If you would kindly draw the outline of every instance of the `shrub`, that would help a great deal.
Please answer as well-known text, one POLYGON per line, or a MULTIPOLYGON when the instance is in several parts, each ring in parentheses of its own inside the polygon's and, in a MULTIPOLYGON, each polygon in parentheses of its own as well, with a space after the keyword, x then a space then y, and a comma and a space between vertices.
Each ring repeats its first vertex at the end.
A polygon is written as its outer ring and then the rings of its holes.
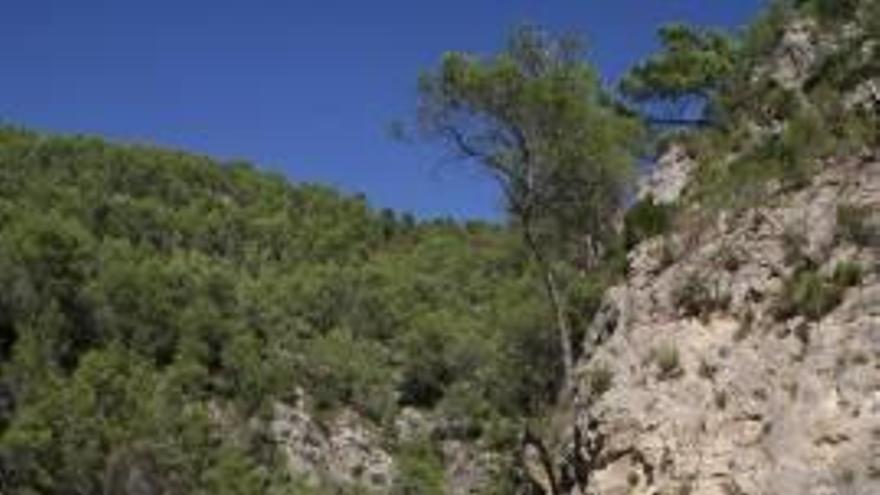
POLYGON ((853 287, 860 284, 862 279, 862 267, 857 263, 845 261, 838 264, 832 276, 832 282, 839 287, 844 288, 853 287))
POLYGON ((613 371, 604 363, 599 363, 588 371, 585 377, 585 381, 588 388, 590 396, 598 398, 603 395, 613 387, 613 371))
POLYGON ((391 491, 392 495, 442 495, 445 491, 443 464, 433 445, 427 442, 420 442, 403 446, 397 454, 396 459, 400 468, 391 491))
POLYGON ((357 339, 347 330, 337 329, 308 343, 306 355, 309 359, 302 372, 307 381, 308 388, 313 394, 316 405, 320 410, 332 410, 341 406, 349 406, 372 419, 378 421, 393 413, 394 405, 391 387, 392 377, 385 351, 373 342, 357 339))
POLYGON ((649 196, 634 204, 627 212, 624 219, 624 236, 627 249, 631 248, 646 239, 666 233, 671 228, 675 207, 671 205, 655 203, 653 197, 649 196))
POLYGON ((838 234, 844 240, 862 246, 871 246, 880 244, 880 228, 871 222, 871 209, 867 207, 862 207, 851 205, 846 205, 838 208, 837 214, 838 234))
POLYGON ((846 261, 838 264, 830 277, 826 277, 819 274, 815 267, 808 267, 797 271, 786 283, 776 307, 776 318, 785 319, 797 315, 802 315, 812 320, 817 320, 824 316, 840 304, 845 289, 858 285, 862 279, 862 267, 857 263, 846 261))
POLYGON ((709 284, 703 277, 696 273, 692 273, 683 284, 679 285, 672 293, 673 303, 679 309, 685 317, 695 317, 704 318, 715 311, 726 309, 729 305, 729 298, 723 296, 711 288, 709 284))
POLYGON ((473 440, 481 436, 493 421, 499 420, 487 398, 479 389, 466 382, 460 382, 449 387, 441 401, 435 408, 443 419, 443 427, 434 432, 445 438, 452 438, 462 440, 473 440))
POLYGON ((679 351, 675 345, 671 344, 665 344, 653 350, 653 357, 658 367, 658 379, 665 380, 680 377, 684 371, 681 366, 679 351))
POLYGON ((797 315, 802 315, 812 320, 818 320, 835 308, 840 302, 842 298, 842 287, 826 279, 813 269, 799 271, 785 283, 780 299, 776 307, 777 318, 784 319, 797 315))
POLYGON ((799 2, 808 12, 816 17, 820 22, 827 23, 835 23, 851 19, 855 16, 861 0, 800 0, 799 2))
POLYGON ((765 159, 784 184, 799 187, 805 185, 811 174, 813 160, 827 153, 830 149, 831 144, 823 117, 817 111, 796 111, 787 122, 782 134, 776 139, 771 138, 763 150, 765 159))

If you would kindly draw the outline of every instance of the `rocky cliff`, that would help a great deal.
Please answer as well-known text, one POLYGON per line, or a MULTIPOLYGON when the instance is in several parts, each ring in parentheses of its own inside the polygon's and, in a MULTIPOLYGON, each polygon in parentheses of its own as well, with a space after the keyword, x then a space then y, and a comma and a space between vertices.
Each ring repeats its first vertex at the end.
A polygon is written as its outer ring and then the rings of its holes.
POLYGON ((880 213, 880 155, 867 155, 829 165, 806 187, 794 192, 779 191, 772 202, 734 215, 721 215, 709 224, 679 226, 675 233, 644 242, 631 253, 627 280, 609 291, 581 363, 567 452, 558 476, 558 493, 610 495, 615 494, 880 494, 880 245, 876 236, 880 213))

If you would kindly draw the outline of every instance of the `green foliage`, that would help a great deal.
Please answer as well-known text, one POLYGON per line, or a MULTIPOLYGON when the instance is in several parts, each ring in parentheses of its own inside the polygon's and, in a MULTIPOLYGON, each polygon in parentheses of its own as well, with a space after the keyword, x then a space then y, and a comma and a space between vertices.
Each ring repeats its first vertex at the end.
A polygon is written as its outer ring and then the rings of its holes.
POLYGON ((716 149, 716 157, 698 169, 694 196, 706 205, 718 208, 743 208, 764 202, 769 194, 782 188, 795 188, 805 186, 817 167, 817 159, 833 152, 833 138, 829 133, 822 116, 812 109, 802 109, 786 120, 780 132, 760 138, 747 149, 738 151, 730 161, 720 158, 726 153, 734 153, 731 142, 722 142, 716 149))
POLYGON ((844 291, 849 287, 856 285, 861 282, 862 272, 860 265, 846 262, 838 265, 830 277, 821 275, 814 267, 807 267, 799 270, 790 278, 786 281, 781 294, 775 306, 775 313, 778 319, 785 319, 797 315, 802 315, 811 320, 819 320, 839 305, 843 298, 844 291))
POLYGON ((792 19, 795 12, 790 0, 772 0, 764 11, 760 13, 756 20, 747 26, 742 36, 742 53, 737 76, 741 77, 743 71, 746 67, 767 56, 775 49, 787 25, 792 19))
POLYGON ((875 223, 873 212, 870 207, 861 207, 849 205, 844 205, 839 207, 837 213, 838 235, 844 240, 860 246, 870 247, 880 245, 880 227, 875 223))
POLYGON ((854 18, 858 10, 859 5, 864 2, 861 0, 797 0, 796 2, 800 8, 824 22, 833 23, 838 23, 842 21, 850 20, 854 18))
MULTIPOLYGON (((632 174, 641 126, 612 101, 593 68, 583 60, 582 42, 575 36, 553 36, 535 27, 522 27, 512 34, 504 51, 486 58, 464 53, 446 53, 437 69, 423 73, 419 80, 418 128, 426 138, 439 140, 460 157, 476 164, 499 184, 512 226, 520 232, 524 246, 540 272, 544 292, 555 316, 558 354, 563 366, 559 388, 565 393, 569 391, 567 380, 573 372, 575 338, 566 290, 561 286, 558 266, 572 261, 594 269, 603 252, 617 237, 612 217, 622 206, 632 174)), ((433 381, 442 381, 442 370, 435 367, 433 381)), ((538 373, 542 382, 546 373, 538 373)), ((429 393, 432 387, 420 387, 429 393)))
POLYGON ((682 312, 683 316, 705 318, 715 311, 724 311, 729 305, 729 298, 719 293, 718 288, 714 286, 703 276, 697 273, 692 273, 679 285, 675 289, 672 294, 673 304, 682 312))
POLYGON ((782 302, 780 304, 780 315, 802 314, 811 319, 818 319, 838 305, 841 297, 837 287, 829 284, 818 273, 805 271, 798 274, 787 283, 784 289, 782 302))
POLYGON ((708 99, 732 73, 735 68, 736 45, 733 38, 721 32, 699 29, 678 24, 664 26, 659 32, 661 52, 634 67, 622 79, 621 90, 624 95, 637 103, 677 102, 689 98, 708 99))
POLYGON ((382 419, 388 412, 393 401, 390 388, 391 379, 386 350, 374 342, 358 340, 349 332, 342 330, 334 330, 309 342, 302 355, 306 360, 304 373, 307 377, 309 388, 313 393, 318 406, 322 408, 329 408, 344 404, 351 405, 367 416, 376 419, 382 419))
POLYGON ((675 135, 686 143, 700 164, 696 181, 687 198, 715 208, 740 208, 762 202, 778 187, 803 187, 823 158, 852 154, 877 145, 880 140, 877 111, 868 107, 846 108, 841 96, 880 74, 879 51, 867 49, 880 31, 880 2, 869 0, 826 1, 822 0, 778 0, 770 3, 757 20, 740 33, 731 35, 692 28, 674 26, 661 31, 662 50, 633 69, 624 79, 622 89, 634 102, 641 103, 647 120, 659 119, 663 124, 663 110, 684 111, 686 119, 695 118, 708 126, 675 135), (805 68, 806 81, 801 89, 783 86, 773 75, 779 59, 779 44, 786 29, 796 20, 811 17, 819 21, 816 25, 804 24, 818 36, 838 35, 847 23, 857 24, 852 36, 837 39, 837 48, 829 53, 819 51, 814 65, 805 68), (688 111, 688 101, 700 103, 688 111))
POLYGON ((439 455, 429 443, 418 443, 403 446, 396 455, 399 465, 399 473, 391 492, 394 495, 441 495, 445 493, 445 476, 442 462, 439 455))
POLYGON ((675 379, 681 376, 684 372, 682 367, 678 348, 674 344, 668 343, 660 346, 654 349, 652 357, 657 366, 658 372, 658 379, 663 380, 675 379))
POLYGON ((598 363, 588 370, 584 382, 587 385, 590 395, 594 397, 600 397, 610 390, 613 385, 613 370, 605 363, 598 363))
POLYGON ((666 233, 671 229, 675 210, 673 205, 655 203, 652 197, 648 197, 639 201, 627 210, 624 220, 624 236, 626 247, 630 249, 642 241, 666 233))
POLYGON ((856 286, 861 283, 863 276, 863 269, 858 263, 852 262, 841 262, 836 266, 830 281, 839 287, 846 288, 856 286))
POLYGON ((483 223, 424 222, 370 210, 360 198, 346 198, 324 188, 291 184, 242 164, 219 165, 205 158, 147 148, 110 145, 97 139, 44 136, 0 128, 0 284, 0 480, 0 492, 99 493, 133 468, 174 493, 313 493, 279 475, 267 445, 253 432, 228 431, 229 424, 243 425, 302 388, 318 408, 329 413, 343 406, 384 425, 402 404, 434 409, 466 437, 483 436, 495 445, 509 444, 523 415, 537 414, 556 395, 560 374, 558 341, 545 329, 552 312, 537 290, 541 283, 514 231, 483 223))
POLYGON ((83 493, 99 493, 136 470, 151 487, 174 492, 240 494, 252 493, 270 482, 248 457, 247 451, 212 434, 207 405, 198 402, 184 403, 145 360, 117 348, 87 353, 83 357, 75 373, 68 378, 58 377, 41 390, 40 396, 24 405, 0 439, 0 457, 9 473, 8 486, 14 493, 30 489, 45 493, 74 489, 83 493))
POLYGON ((500 183, 511 218, 538 237, 537 244, 569 248, 572 235, 590 234, 599 241, 606 241, 614 230, 607 218, 621 203, 625 186, 632 175, 633 153, 640 130, 637 122, 619 111, 604 91, 593 68, 583 61, 580 39, 572 36, 554 37, 531 26, 514 31, 506 49, 497 55, 487 58, 456 52, 446 54, 436 70, 424 73, 419 81, 418 123, 425 136, 442 140, 456 153, 477 161, 500 183))

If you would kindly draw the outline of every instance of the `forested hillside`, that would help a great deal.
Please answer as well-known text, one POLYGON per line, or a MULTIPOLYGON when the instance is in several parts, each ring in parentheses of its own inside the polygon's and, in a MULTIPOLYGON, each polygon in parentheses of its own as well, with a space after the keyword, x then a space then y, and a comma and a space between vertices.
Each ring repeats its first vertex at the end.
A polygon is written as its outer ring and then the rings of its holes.
POLYGON ((531 287, 536 283, 521 251, 505 229, 481 223, 419 222, 370 209, 362 199, 346 197, 320 186, 296 186, 244 164, 218 164, 204 157, 147 148, 122 146, 87 137, 54 137, 8 128, 0 133, 0 239, 2 391, 0 462, 3 493, 99 493, 115 462, 148 462, 179 493, 263 493, 271 486, 283 491, 289 484, 254 430, 234 439, 218 430, 211 411, 230 408, 243 419, 264 412, 269 401, 283 400, 301 386, 321 411, 349 406, 381 425, 404 405, 440 409, 474 424, 461 426, 475 436, 490 428, 504 442, 506 423, 536 411, 551 394, 559 371, 552 337, 544 329, 548 309, 531 287))

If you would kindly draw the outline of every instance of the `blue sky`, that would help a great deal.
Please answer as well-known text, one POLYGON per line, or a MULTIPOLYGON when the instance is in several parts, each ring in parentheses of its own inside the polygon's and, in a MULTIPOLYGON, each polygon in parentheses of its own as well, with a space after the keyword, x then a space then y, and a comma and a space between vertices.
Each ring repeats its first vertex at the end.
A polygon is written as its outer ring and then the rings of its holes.
POLYGON ((364 192, 373 205, 411 211, 421 216, 449 215, 459 218, 497 218, 501 212, 493 184, 464 165, 446 160, 437 148, 399 143, 386 136, 390 121, 411 116, 415 99, 414 87, 418 72, 433 65, 446 49, 490 53, 500 46, 509 27, 529 21, 557 30, 579 30, 590 42, 590 57, 609 81, 655 47, 655 27, 671 21, 738 27, 754 16, 763 0, 326 0, 316 1, 294 0, 11 0, 4 2, 0 24, 0 120, 41 130, 98 134, 123 142, 146 142, 203 153, 223 159, 247 159, 264 168, 282 172, 295 181, 323 182, 350 192, 364 192))

